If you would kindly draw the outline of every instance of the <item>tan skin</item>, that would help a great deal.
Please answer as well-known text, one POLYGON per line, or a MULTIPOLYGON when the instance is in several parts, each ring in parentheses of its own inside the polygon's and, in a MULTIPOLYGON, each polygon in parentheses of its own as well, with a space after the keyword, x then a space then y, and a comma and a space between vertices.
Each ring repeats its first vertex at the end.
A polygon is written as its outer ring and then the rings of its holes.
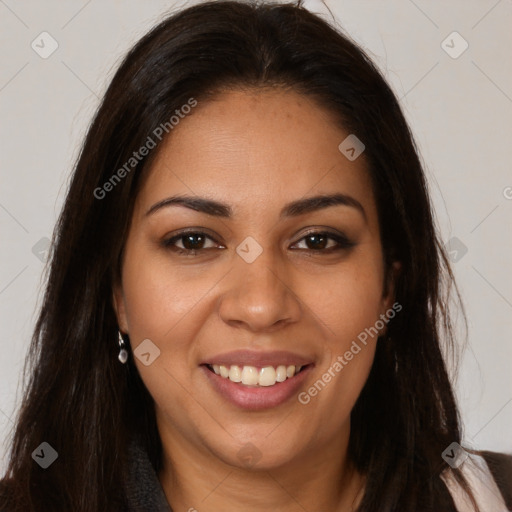
POLYGON ((315 364, 300 392, 308 389, 349 346, 366 327, 372 326, 393 304, 393 278, 386 281, 377 210, 363 156, 350 163, 337 148, 348 133, 335 124, 329 113, 311 99, 290 91, 266 89, 222 92, 213 100, 200 104, 175 127, 156 158, 138 196, 125 248, 121 283, 113 292, 120 329, 129 335, 133 349, 147 337, 160 348, 161 354, 149 367, 134 359, 141 376, 155 401, 158 427, 163 446, 164 466, 158 477, 173 511, 196 509, 200 512, 278 511, 286 512, 355 510, 360 498, 365 478, 354 470, 346 457, 350 428, 350 413, 371 369, 377 340, 375 336, 307 405, 300 404, 295 396, 279 406, 257 411, 246 411, 228 402, 209 383, 199 365, 206 357, 240 348, 261 351, 284 349, 308 356, 315 364), (349 195, 361 204, 365 213, 350 205, 335 205, 280 220, 279 213, 286 203, 316 195, 335 193, 349 195), (167 206, 146 214, 153 205, 177 193, 204 197, 228 204, 233 210, 231 218, 221 218, 178 205, 167 206), (180 248, 201 247, 194 255, 180 255, 164 243, 185 228, 196 228, 208 236, 191 246, 181 237, 173 245, 180 248), (264 251, 254 262, 248 263, 235 252, 237 247, 248 235, 254 238, 264 251), (328 251, 339 244, 331 238, 308 241, 307 230, 341 233, 356 245, 328 251), (236 454, 248 442, 256 447, 261 458, 250 468, 236 454))

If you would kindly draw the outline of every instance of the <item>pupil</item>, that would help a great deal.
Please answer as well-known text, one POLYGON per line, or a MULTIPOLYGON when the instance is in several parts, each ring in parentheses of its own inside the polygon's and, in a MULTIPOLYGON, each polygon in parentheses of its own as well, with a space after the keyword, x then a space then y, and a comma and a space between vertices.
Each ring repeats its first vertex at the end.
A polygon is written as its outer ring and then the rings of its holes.
POLYGON ((316 235, 311 235, 307 237, 307 241, 312 242, 313 247, 309 248, 316 249, 320 249, 325 247, 326 236, 325 238, 325 236, 314 234, 316 235), (320 242, 315 244, 314 240, 316 240, 314 239, 321 240, 320 242))
POLYGON ((185 235, 183 238, 183 244, 186 249, 190 250, 194 250, 200 248, 201 244, 204 240, 204 236, 196 234, 192 234, 190 235, 185 235), (199 241, 194 243, 194 239, 199 239, 199 241))

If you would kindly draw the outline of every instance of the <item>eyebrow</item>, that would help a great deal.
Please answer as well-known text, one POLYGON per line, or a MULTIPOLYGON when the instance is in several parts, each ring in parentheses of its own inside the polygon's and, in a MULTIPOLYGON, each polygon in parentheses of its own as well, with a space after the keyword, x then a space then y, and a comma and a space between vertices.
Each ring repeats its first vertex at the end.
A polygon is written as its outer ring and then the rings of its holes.
MULTIPOLYGON (((282 209, 279 216, 280 220, 309 213, 330 207, 339 205, 351 207, 359 211, 365 220, 367 220, 365 209, 360 202, 351 196, 345 194, 338 193, 330 195, 323 194, 296 200, 285 205, 282 209)), ((196 196, 180 195, 175 195, 159 201, 149 208, 145 215, 148 216, 166 207, 173 206, 181 206, 213 216, 230 219, 233 215, 233 209, 228 204, 205 198, 196 196)))

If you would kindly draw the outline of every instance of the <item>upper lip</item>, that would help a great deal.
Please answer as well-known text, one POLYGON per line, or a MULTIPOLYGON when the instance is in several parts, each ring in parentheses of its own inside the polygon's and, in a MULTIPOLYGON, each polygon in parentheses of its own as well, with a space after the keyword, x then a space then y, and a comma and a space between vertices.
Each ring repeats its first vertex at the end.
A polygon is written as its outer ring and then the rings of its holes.
POLYGON ((216 355, 205 360, 200 364, 219 365, 227 366, 236 365, 245 365, 261 367, 269 366, 288 365, 303 366, 313 363, 312 359, 289 351, 280 350, 276 351, 265 351, 237 350, 216 355))

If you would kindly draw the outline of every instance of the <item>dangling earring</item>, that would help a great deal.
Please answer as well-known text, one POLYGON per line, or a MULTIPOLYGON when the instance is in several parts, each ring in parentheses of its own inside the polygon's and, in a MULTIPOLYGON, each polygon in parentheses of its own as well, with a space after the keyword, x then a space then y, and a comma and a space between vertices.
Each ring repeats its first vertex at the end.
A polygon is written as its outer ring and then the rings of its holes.
POLYGON ((128 358, 128 352, 127 352, 125 343, 122 335, 120 331, 118 331, 118 340, 120 349, 119 351, 118 358, 121 363, 124 364, 127 362, 128 358))

